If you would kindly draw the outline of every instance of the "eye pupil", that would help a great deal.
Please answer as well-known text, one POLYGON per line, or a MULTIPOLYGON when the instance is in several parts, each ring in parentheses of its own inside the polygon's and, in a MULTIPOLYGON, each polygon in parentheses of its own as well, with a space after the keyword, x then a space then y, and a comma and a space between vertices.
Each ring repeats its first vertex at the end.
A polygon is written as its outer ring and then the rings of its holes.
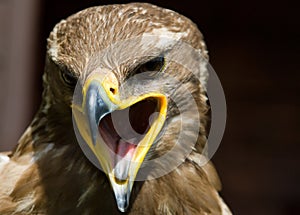
POLYGON ((160 56, 155 58, 154 58, 140 66, 135 72, 134 74, 137 74, 145 72, 157 72, 161 71, 163 67, 165 62, 164 61, 164 57, 160 56))
POLYGON ((157 57, 153 59, 144 64, 145 69, 149 71, 153 71, 160 70, 163 65, 164 58, 162 57, 157 57))
POLYGON ((75 86, 77 82, 77 78, 68 72, 62 72, 62 75, 63 79, 65 82, 66 83, 70 86, 75 86))

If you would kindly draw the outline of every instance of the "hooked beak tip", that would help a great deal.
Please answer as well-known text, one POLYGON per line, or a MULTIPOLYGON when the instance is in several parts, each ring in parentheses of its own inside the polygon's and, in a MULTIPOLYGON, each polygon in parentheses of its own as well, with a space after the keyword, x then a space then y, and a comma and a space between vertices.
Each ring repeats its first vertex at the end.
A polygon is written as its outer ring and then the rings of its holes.
POLYGON ((117 206, 120 212, 126 212, 128 208, 129 204, 129 201, 131 193, 132 183, 131 184, 129 180, 119 180, 112 174, 110 174, 109 177, 112 187, 114 193, 117 206))
POLYGON ((118 208, 121 212, 126 212, 129 204, 128 203, 127 199, 125 198, 118 198, 120 199, 116 199, 118 208))

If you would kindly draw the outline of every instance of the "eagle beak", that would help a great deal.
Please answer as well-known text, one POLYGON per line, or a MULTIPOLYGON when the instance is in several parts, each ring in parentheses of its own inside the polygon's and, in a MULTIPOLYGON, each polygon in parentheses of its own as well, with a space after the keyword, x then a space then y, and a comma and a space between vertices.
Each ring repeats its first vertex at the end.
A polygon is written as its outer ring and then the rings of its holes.
POLYGON ((82 89, 83 100, 81 107, 73 106, 73 114, 77 128, 83 140, 91 150, 99 162, 103 170, 107 175, 113 190, 118 208, 121 212, 125 212, 129 205, 130 194, 138 172, 145 157, 150 148, 153 144, 165 121, 167 108, 167 100, 165 95, 156 92, 144 94, 136 97, 131 96, 125 100, 120 99, 119 88, 115 77, 111 75, 106 75, 104 79, 102 73, 95 73, 87 79, 82 89))

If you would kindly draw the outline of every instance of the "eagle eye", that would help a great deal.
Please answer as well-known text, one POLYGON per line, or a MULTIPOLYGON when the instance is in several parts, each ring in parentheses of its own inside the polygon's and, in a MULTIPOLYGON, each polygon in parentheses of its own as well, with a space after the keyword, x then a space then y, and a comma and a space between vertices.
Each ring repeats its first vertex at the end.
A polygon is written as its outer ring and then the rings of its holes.
POLYGON ((61 73, 63 81, 69 86, 71 87, 75 87, 77 83, 77 77, 76 77, 69 72, 67 71, 62 71, 61 73))
POLYGON ((139 66, 135 73, 136 74, 142 73, 145 72, 158 72, 162 70, 164 66, 165 62, 165 61, 164 57, 160 56, 158 57, 156 57, 139 66))

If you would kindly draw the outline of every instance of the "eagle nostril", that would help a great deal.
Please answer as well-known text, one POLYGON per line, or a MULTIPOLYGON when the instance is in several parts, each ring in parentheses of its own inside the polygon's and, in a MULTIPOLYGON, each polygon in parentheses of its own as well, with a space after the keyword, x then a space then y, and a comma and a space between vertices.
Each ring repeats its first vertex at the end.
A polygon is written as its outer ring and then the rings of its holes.
POLYGON ((114 95, 116 91, 114 88, 110 88, 110 90, 114 95))

